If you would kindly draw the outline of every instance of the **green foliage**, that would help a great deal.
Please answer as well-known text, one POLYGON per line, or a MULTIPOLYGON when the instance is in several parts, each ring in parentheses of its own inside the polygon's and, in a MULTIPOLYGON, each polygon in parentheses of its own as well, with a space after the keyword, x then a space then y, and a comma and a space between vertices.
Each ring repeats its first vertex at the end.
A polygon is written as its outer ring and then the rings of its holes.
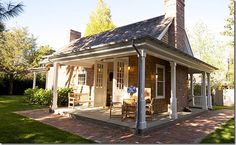
MULTIPOLYGON (((13 82, 16 78, 27 79, 31 79, 33 78, 32 74, 29 74, 29 69, 35 67, 39 67, 39 62, 42 57, 42 56, 51 54, 55 51, 50 47, 48 45, 46 46, 42 46, 37 49, 36 48, 36 39, 30 34, 26 28, 14 28, 10 31, 6 31, 2 32, 2 36, 0 40, 0 57, 1 55, 0 64, 0 72, 4 72, 6 74, 5 77, 9 78, 9 94, 12 94, 13 90, 13 82)), ((40 75, 41 80, 45 80, 45 76, 44 75, 40 75)))
POLYGON ((229 0, 229 6, 228 4, 229 12, 229 16, 226 20, 226 25, 224 26, 225 30, 223 33, 223 35, 228 36, 234 37, 234 0, 229 0))
POLYGON ((235 123, 234 118, 232 118, 223 125, 221 126, 212 133, 210 134, 201 141, 201 143, 212 143, 216 144, 217 142, 217 144, 221 143, 219 144, 228 143, 235 143, 234 141, 235 137, 234 126, 235 123))
POLYGON ((227 67, 228 65, 226 83, 231 87, 235 86, 234 85, 234 0, 230 0, 229 3, 229 7, 228 5, 229 11, 229 15, 227 19, 226 18, 226 23, 224 27, 225 29, 223 33, 221 33, 225 36, 229 37, 229 41, 227 45, 226 46, 228 50, 227 51, 229 52, 228 57, 228 62, 227 67))
POLYGON ((3 21, 17 16, 21 13, 23 12, 23 6, 25 6, 21 3, 23 2, 21 2, 17 4, 15 4, 11 2, 7 3, 2 3, 4 2, 0 1, 0 32, 4 31, 5 27, 3 21))
POLYGON ((189 38, 192 48, 195 57, 196 57, 218 68, 220 70, 214 71, 211 75, 211 83, 214 87, 221 86, 223 82, 224 83, 226 79, 227 65, 227 58, 226 47, 223 45, 218 41, 216 39, 214 35, 208 28, 206 24, 205 24, 201 21, 199 21, 191 30, 189 33, 189 38))
MULTIPOLYGON (((47 106, 50 105, 51 100, 52 96, 52 91, 50 90, 40 88, 36 87, 35 89, 30 88, 25 90, 24 96, 25 94, 26 98, 26 102, 33 104, 43 105, 47 106)), ((63 87, 65 88, 60 88, 57 90, 58 94, 58 106, 67 106, 68 104, 68 93, 72 92, 73 89, 71 88, 63 87)))
POLYGON ((52 94, 51 90, 47 90, 40 88, 40 89, 36 87, 37 88, 33 89, 30 88, 26 90, 25 91, 24 95, 26 96, 26 100, 28 103, 41 105, 46 106, 50 105, 52 94))
POLYGON ((65 143, 70 144, 74 143, 78 144, 83 143, 83 144, 88 143, 94 143, 92 142, 94 141, 85 139, 79 136, 62 130, 49 125, 44 124, 29 118, 13 113, 13 111, 30 110, 35 109, 42 108, 41 106, 37 105, 33 105, 28 103, 23 100, 25 100, 25 96, 0 96, 0 142, 3 143, 23 143, 27 144, 31 143, 42 144, 48 144, 65 143))
POLYGON ((55 52, 55 50, 53 50, 53 48, 48 45, 44 45, 46 46, 40 46, 35 52, 32 58, 31 58, 32 60, 31 67, 39 67, 39 63, 43 56, 48 55, 49 55, 55 52))
POLYGON ((234 110, 234 106, 213 106, 212 110, 220 110, 225 109, 234 110))
POLYGON ((63 88, 60 88, 57 90, 58 94, 58 106, 67 106, 68 104, 68 93, 70 93, 74 90, 72 88, 68 88, 67 87, 63 88))
POLYGON ((94 11, 90 17, 90 20, 86 27, 85 36, 88 36, 102 32, 116 28, 112 21, 111 17, 111 13, 110 10, 103 1, 104 0, 99 0, 96 8, 95 13, 94 11))
POLYGON ((31 62, 26 58, 29 58, 35 50, 36 48, 36 40, 33 36, 29 34, 27 29, 25 28, 21 28, 19 29, 13 28, 12 31, 4 31, 2 34, 2 39, 0 39, 0 55, 1 57, 0 62, 0 66, 1 70, 0 71, 2 71, 8 74, 15 74, 13 75, 19 74, 26 73, 29 67, 31 62))

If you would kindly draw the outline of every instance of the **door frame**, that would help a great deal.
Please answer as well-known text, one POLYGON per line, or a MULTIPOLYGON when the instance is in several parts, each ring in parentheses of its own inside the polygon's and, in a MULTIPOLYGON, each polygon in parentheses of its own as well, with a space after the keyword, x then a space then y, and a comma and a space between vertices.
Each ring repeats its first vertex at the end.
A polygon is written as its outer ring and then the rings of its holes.
POLYGON ((99 95, 103 97, 101 98, 102 100, 102 107, 105 107, 106 106, 106 102, 107 88, 107 63, 105 62, 100 61, 96 61, 95 63, 94 70, 94 106, 96 107, 100 107, 96 105, 96 101, 95 100, 97 99, 98 95, 97 88, 98 90, 97 83, 97 64, 103 64, 103 80, 102 84, 103 88, 102 94, 105 96, 99 95))
POLYGON ((117 63, 118 61, 122 61, 125 62, 124 71, 125 71, 124 74, 124 81, 127 81, 123 84, 128 86, 124 86, 124 93, 125 93, 124 95, 128 95, 127 91, 126 91, 129 84, 129 72, 128 68, 129 64, 129 57, 116 57, 115 59, 114 57, 113 65, 114 69, 113 67, 113 81, 112 85, 113 84, 112 94, 113 98, 112 96, 112 101, 116 102, 119 101, 117 102, 122 101, 123 103, 123 99, 126 97, 124 96, 123 97, 118 99, 114 96, 116 96, 117 86, 116 88, 117 82, 116 78, 117 76, 117 63))

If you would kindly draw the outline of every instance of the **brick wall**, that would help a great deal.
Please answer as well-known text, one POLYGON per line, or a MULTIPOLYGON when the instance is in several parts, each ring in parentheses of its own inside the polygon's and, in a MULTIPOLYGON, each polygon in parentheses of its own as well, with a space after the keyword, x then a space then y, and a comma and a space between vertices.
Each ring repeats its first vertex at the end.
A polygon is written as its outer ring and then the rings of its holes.
POLYGON ((184 107, 188 106, 188 97, 187 99, 188 92, 187 94, 188 86, 188 68, 187 68, 183 66, 177 65, 176 70, 176 87, 177 103, 177 107, 178 105, 177 110, 179 111, 183 110, 184 107))
MULTIPOLYGON (((156 68, 156 64, 164 65, 165 67, 165 99, 159 99, 157 100, 157 104, 158 112, 167 112, 168 110, 168 105, 170 102, 170 98, 171 80, 170 63, 167 61, 148 55, 147 54, 145 69, 146 69, 145 74, 146 83, 145 84, 145 88, 151 88, 151 94, 152 98, 155 97, 156 91, 156 84, 155 80, 156 68)), ((178 103, 178 111, 181 111, 187 104, 187 71, 188 71, 186 67, 180 66, 178 65, 176 69, 177 71, 176 73, 177 79, 176 85, 177 84, 176 88, 178 103)), ((131 68, 129 72, 129 86, 132 85, 138 87, 137 85, 138 73, 137 75, 138 69, 138 62, 136 54, 135 56, 130 56, 129 59, 129 65, 131 68)))
POLYGON ((174 17, 174 20, 170 27, 169 32, 168 30, 169 40, 169 44, 173 46, 182 51, 187 52, 187 49, 184 41, 184 37, 185 33, 184 34, 185 28, 185 9, 184 11, 185 4, 185 0, 164 0, 165 10, 165 15, 168 17, 174 17))
POLYGON ((92 85, 93 87, 94 81, 94 66, 93 64, 92 68, 85 68, 85 69, 87 73, 87 80, 86 84, 91 87, 92 85))

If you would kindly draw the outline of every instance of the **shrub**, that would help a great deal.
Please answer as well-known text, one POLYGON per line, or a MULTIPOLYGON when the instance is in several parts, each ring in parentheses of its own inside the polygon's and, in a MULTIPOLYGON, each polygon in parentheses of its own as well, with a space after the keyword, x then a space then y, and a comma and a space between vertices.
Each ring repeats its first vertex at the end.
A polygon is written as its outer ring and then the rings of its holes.
POLYGON ((60 88, 57 90, 58 94, 58 106, 67 106, 68 104, 68 93, 72 92, 72 90, 74 89, 70 88, 64 87, 66 88, 60 88))
POLYGON ((32 104, 45 105, 49 106, 48 105, 50 104, 51 100, 52 93, 51 90, 47 90, 40 88, 40 89, 36 87, 37 88, 33 89, 30 88, 26 90, 25 91, 24 95, 26 96, 26 101, 32 104))

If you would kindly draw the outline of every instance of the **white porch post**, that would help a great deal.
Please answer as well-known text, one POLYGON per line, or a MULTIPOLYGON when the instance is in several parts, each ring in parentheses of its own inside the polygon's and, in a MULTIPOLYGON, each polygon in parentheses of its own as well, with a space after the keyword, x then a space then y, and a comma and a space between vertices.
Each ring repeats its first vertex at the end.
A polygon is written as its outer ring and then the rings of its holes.
POLYGON ((194 95, 194 90, 193 79, 193 75, 191 72, 190 77, 190 86, 191 94, 192 102, 192 106, 195 106, 194 95))
POLYGON ((36 72, 33 72, 33 87, 31 88, 35 89, 36 83, 36 74, 37 76, 36 72))
POLYGON ((52 106, 52 110, 56 109, 58 106, 57 105, 58 95, 57 97, 57 92, 58 78, 58 67, 59 67, 57 62, 54 62, 53 67, 54 67, 53 82, 53 95, 52 106))
POLYGON ((207 78, 208 92, 208 108, 212 109, 212 103, 211 90, 210 77, 210 73, 207 73, 207 78))
POLYGON ((206 88, 206 73, 204 72, 202 72, 202 82, 201 86, 202 84, 201 89, 202 95, 201 93, 202 99, 202 109, 207 110, 208 106, 207 107, 207 103, 206 88))
POLYGON ((145 106, 146 104, 144 96, 145 82, 145 65, 146 51, 143 49, 141 49, 140 52, 141 56, 138 57, 138 78, 139 76, 138 81, 139 85, 138 86, 138 106, 137 110, 136 127, 137 131, 139 132, 146 128, 147 127, 146 122, 146 110, 145 106))
POLYGON ((171 92, 170 105, 169 114, 171 119, 176 119, 178 118, 177 111, 177 105, 176 90, 176 62, 170 62, 171 70, 171 92))

